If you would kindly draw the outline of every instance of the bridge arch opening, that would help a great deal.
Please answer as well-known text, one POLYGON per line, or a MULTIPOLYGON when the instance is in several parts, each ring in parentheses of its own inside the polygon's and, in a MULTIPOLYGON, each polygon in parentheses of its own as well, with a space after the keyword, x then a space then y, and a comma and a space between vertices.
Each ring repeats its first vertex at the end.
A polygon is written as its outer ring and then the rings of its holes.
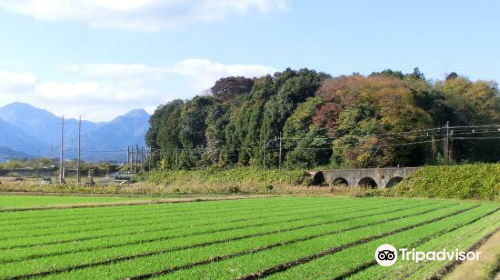
POLYGON ((348 182, 345 178, 341 177, 336 178, 333 182, 333 186, 342 186, 347 187, 349 186, 348 182))
POLYGON ((314 173, 312 185, 321 185, 325 183, 325 178, 323 172, 320 171, 315 174, 314 173))
POLYGON ((369 177, 364 177, 359 181, 358 186, 363 187, 371 188, 375 188, 377 187, 377 183, 376 182, 373 178, 369 177))
POLYGON ((386 186, 387 188, 391 188, 395 186, 400 183, 403 179, 403 177, 397 176, 392 178, 387 182, 386 186))

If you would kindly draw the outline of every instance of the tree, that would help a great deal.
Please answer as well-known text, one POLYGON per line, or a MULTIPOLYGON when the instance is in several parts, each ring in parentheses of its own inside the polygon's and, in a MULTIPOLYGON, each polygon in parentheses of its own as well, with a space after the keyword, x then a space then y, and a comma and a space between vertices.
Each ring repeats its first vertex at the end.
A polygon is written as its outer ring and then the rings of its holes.
MULTIPOLYGON (((492 82, 482 81, 472 82, 468 79, 463 77, 456 77, 436 84, 435 89, 443 92, 444 102, 448 107, 452 109, 456 118, 450 121, 452 125, 481 125, 496 124, 500 122, 500 97, 496 82, 492 82)), ((500 143, 494 139, 478 141, 476 140, 461 140, 453 141, 453 160, 458 161, 466 160, 473 161, 488 161, 493 162, 498 161, 500 153, 500 143)), ((482 137, 492 136, 494 134, 481 134, 482 137)))
POLYGON ((427 127, 431 121, 430 116, 423 110, 417 107, 413 96, 403 80, 396 78, 391 78, 381 75, 375 75, 367 78, 357 76, 342 77, 325 82, 323 86, 318 92, 318 96, 322 97, 324 103, 316 113, 314 120, 316 125, 323 125, 335 139, 333 143, 333 150, 332 165, 339 167, 363 167, 386 166, 401 164, 409 164, 413 162, 406 160, 415 148, 401 148, 395 149, 390 146, 409 140, 407 139, 389 139, 375 136, 380 134, 397 133, 427 127), (334 119, 324 120, 318 112, 326 112, 334 119))
POLYGON ((178 157, 177 157, 179 150, 183 147, 179 139, 179 123, 182 110, 185 103, 181 100, 177 100, 169 103, 164 107, 167 107, 161 119, 161 125, 158 132, 157 144, 160 148, 160 152, 161 158, 166 160, 167 164, 167 168, 178 168, 178 157))
MULTIPOLYGON (((156 152, 153 160, 158 164, 162 160, 165 168, 201 168, 214 165, 223 166, 248 166, 259 167, 263 165, 265 143, 266 168, 274 168, 278 166, 279 151, 277 137, 282 134, 283 162, 288 168, 311 168, 328 165, 335 167, 349 168, 431 164, 437 162, 443 153, 442 145, 443 133, 407 133, 411 131, 442 126, 449 120, 452 126, 496 124, 500 122, 500 99, 497 85, 492 82, 480 81, 474 82, 452 73, 443 81, 429 82, 416 67, 412 73, 405 74, 400 71, 388 70, 373 73, 367 77, 358 74, 333 78, 326 74, 307 69, 285 71, 253 79, 234 77, 220 79, 212 88, 210 96, 199 96, 187 101, 175 100, 157 108, 150 120, 150 127, 145 140, 156 152)), ((452 137, 453 159, 457 161, 498 161, 500 157, 500 141, 490 140, 466 140, 452 137)))
POLYGON ((317 97, 307 99, 303 104, 302 102, 287 120, 283 129, 283 139, 285 165, 290 168, 310 168, 315 166, 327 164, 331 155, 330 142, 325 129, 319 129, 313 125, 313 117, 317 109, 322 103, 321 98, 317 97))
POLYGON ((219 79, 211 89, 211 92, 213 96, 222 100, 231 100, 237 95, 250 92, 253 86, 254 82, 253 80, 240 76, 236 77, 231 77, 223 78, 219 79))
POLYGON ((207 152, 206 154, 207 160, 210 165, 217 164, 223 166, 229 163, 226 156, 221 157, 221 153, 223 154, 225 153, 224 148, 227 144, 224 131, 229 122, 229 117, 228 112, 230 108, 229 105, 223 104, 215 104, 208 109, 208 113, 206 119, 206 126, 207 126, 205 134, 207 146, 207 152))
POLYGON ((214 103, 211 97, 203 96, 197 96, 183 106, 179 123, 179 139, 182 145, 183 150, 181 153, 181 159, 180 164, 185 168, 190 168, 201 164, 200 160, 203 158, 203 150, 206 146, 205 132, 207 128, 206 121, 210 106, 214 103))

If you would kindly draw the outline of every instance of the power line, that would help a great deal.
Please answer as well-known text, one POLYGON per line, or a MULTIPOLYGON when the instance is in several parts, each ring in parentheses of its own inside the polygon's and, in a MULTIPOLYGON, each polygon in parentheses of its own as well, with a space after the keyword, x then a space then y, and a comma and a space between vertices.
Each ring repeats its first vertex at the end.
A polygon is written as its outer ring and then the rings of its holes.
POLYGON ((453 140, 483 140, 496 139, 500 139, 500 137, 456 137, 458 138, 453 138, 453 140))

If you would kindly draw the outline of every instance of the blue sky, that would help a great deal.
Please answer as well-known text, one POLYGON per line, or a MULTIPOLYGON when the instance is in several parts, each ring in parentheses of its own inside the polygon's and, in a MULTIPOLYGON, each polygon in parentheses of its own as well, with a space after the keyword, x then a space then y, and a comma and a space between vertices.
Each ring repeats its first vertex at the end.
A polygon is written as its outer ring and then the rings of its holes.
POLYGON ((146 108, 151 113, 157 105, 176 98, 189 98, 209 87, 218 78, 229 75, 257 76, 290 67, 299 68, 306 67, 336 75, 358 72, 365 74, 389 68, 409 72, 418 65, 428 79, 442 79, 445 72, 454 71, 471 79, 500 80, 500 3, 493 1, 427 1, 366 0, 341 1, 251 0, 0 0, 0 106, 15 101, 25 102, 73 117, 82 114, 85 118, 95 120, 108 120, 133 108, 146 108))

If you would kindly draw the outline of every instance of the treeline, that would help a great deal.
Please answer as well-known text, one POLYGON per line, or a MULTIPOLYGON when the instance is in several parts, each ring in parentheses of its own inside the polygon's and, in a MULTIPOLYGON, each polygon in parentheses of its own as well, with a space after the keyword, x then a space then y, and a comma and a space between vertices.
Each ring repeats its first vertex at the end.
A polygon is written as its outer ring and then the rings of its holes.
POLYGON ((211 89, 210 93, 187 101, 175 100, 159 107, 150 120, 151 127, 146 136, 147 144, 152 148, 156 165, 168 169, 191 169, 195 168, 241 166, 278 168, 281 149, 282 166, 288 168, 311 168, 321 166, 332 168, 351 168, 397 166, 412 166, 441 163, 445 154, 444 143, 447 135, 445 129, 430 129, 444 126, 448 121, 456 130, 450 133, 450 158, 455 162, 470 161, 496 162, 500 160, 500 140, 497 128, 482 125, 500 124, 500 99, 497 85, 493 82, 481 81, 473 82, 452 72, 444 81, 430 82, 417 68, 409 75, 398 71, 387 70, 366 76, 357 74, 336 77, 306 69, 285 71, 258 78, 231 77, 220 79, 211 89), (457 137, 471 134, 479 138, 457 137))

